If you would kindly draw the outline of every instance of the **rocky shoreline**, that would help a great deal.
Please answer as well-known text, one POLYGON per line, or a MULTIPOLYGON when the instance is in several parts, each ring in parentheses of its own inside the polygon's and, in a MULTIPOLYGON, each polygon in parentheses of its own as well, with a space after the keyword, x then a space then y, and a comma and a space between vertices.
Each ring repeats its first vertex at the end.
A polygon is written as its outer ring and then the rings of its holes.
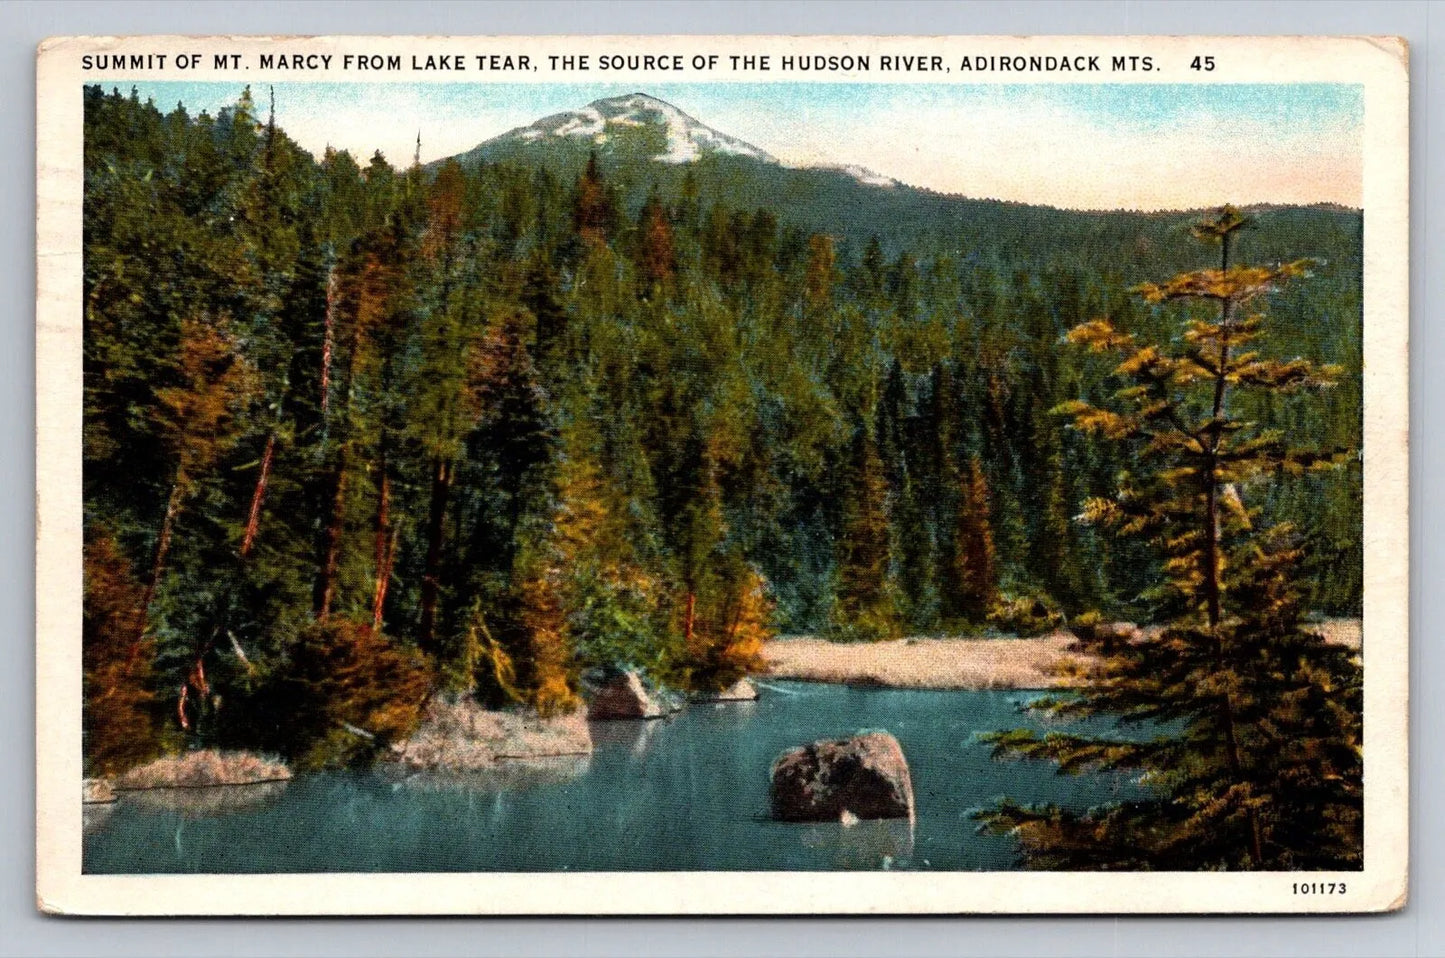
POLYGON ((543 759, 591 754, 593 746, 585 712, 581 710, 568 715, 544 718, 533 713, 492 711, 484 709, 468 697, 453 701, 435 700, 429 705, 420 727, 406 742, 394 747, 390 761, 408 770, 474 771, 491 768, 502 762, 543 759))
POLYGON ((291 778, 291 770, 281 761, 243 751, 198 750, 178 756, 166 756, 127 771, 110 781, 113 791, 120 792, 253 785, 285 781, 291 778))

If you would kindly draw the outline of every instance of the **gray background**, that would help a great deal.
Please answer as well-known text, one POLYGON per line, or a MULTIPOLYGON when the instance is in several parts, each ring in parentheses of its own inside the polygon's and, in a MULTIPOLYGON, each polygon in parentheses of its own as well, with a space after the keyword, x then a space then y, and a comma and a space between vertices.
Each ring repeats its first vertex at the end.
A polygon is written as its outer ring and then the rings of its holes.
POLYGON ((1439 634, 1445 623, 1441 496, 1428 482, 1445 468, 1445 444, 1429 416, 1445 412, 1445 333, 1437 303, 1445 292, 1445 275, 1431 271, 1431 254, 1445 242, 1445 165, 1438 162, 1445 122, 1432 123, 1432 105, 1445 91, 1445 2, 1015 2, 722 2, 290 3, 37 3, 0 1, 0 149, 7 186, 0 190, 0 305, 0 492, 12 507, 0 510, 0 618, 10 629, 0 646, 0 767, 8 773, 0 790, 0 955, 203 955, 706 954, 729 955, 1445 955, 1445 827, 1435 809, 1442 786, 1441 735, 1445 705, 1439 634), (1412 47, 1412 462, 1412 878, 1410 906, 1394 915, 1338 918, 1165 918, 666 920, 84 920, 42 918, 33 909, 34 870, 33 444, 34 382, 34 46, 48 35, 135 33, 450 34, 624 33, 1161 34, 1392 34, 1407 37, 1412 47))

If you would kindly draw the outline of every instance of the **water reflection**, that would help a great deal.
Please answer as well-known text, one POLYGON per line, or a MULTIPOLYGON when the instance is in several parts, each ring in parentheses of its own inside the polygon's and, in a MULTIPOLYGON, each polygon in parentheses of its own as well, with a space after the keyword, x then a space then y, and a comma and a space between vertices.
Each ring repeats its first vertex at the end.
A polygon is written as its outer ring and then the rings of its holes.
MULTIPOLYGON (((84 866, 88 874, 125 873, 530 872, 660 870, 774 871, 905 868, 968 871, 1017 868, 1013 839, 979 833, 969 811, 1006 794, 1026 803, 1056 804, 1079 810, 1139 792, 1126 776, 1107 773, 1059 776, 1049 763, 997 763, 977 733, 1038 722, 1016 711, 1017 693, 859 689, 768 681, 758 702, 696 705, 666 720, 593 722, 594 754, 499 765, 476 774, 407 773, 382 769, 302 774, 286 784, 123 794, 118 805, 87 811, 84 866), (896 733, 909 763, 918 810, 914 828, 904 820, 796 824, 769 818, 769 768, 778 755, 804 742, 843 737, 871 727, 896 733)), ((1112 724, 1099 721, 1080 730, 1111 731, 1112 724)))
POLYGON ((907 819, 855 821, 851 823, 818 823, 806 826, 801 836, 802 844, 823 854, 833 867, 842 870, 875 870, 906 866, 911 863, 914 851, 914 823, 907 819))
POLYGON ((619 748, 627 750, 633 757, 642 758, 649 751, 652 742, 671 720, 667 718, 648 720, 622 720, 589 722, 589 728, 595 748, 619 748))
POLYGON ((88 834, 104 827, 114 812, 117 803, 112 802, 108 803, 87 803, 83 805, 83 833, 88 834))
POLYGON ((565 783, 586 774, 591 766, 591 755, 568 755, 504 762, 483 769, 459 771, 447 770, 431 770, 412 774, 395 782, 393 788, 426 793, 457 791, 500 792, 532 789, 565 783))
POLYGON ((178 812, 183 818, 201 819, 250 811, 269 804, 280 796, 289 783, 285 780, 242 785, 159 788, 123 792, 121 801, 131 806, 153 812, 178 812))

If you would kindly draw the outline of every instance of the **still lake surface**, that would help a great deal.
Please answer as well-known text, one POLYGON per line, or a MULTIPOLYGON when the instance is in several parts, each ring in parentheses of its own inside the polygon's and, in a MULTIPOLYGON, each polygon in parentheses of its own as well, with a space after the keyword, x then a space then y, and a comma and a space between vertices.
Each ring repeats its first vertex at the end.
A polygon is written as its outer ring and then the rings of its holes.
POLYGON ((766 681, 757 702, 694 705, 669 720, 593 723, 594 755, 507 766, 492 773, 462 776, 424 774, 401 780, 376 771, 309 774, 280 784, 123 795, 114 806, 87 807, 84 866, 87 873, 240 873, 705 870, 837 870, 844 869, 1001 870, 1015 867, 1013 840, 979 835, 969 812, 1006 794, 1021 802, 1054 802, 1077 810, 1139 793, 1129 777, 1118 774, 1060 776, 1045 762, 995 762, 977 733, 1044 723, 1017 710, 1033 693, 1010 691, 925 691, 766 681), (802 743, 871 729, 887 730, 898 738, 910 765, 917 806, 917 821, 803 824, 772 822, 768 816, 769 768, 779 754, 802 743))

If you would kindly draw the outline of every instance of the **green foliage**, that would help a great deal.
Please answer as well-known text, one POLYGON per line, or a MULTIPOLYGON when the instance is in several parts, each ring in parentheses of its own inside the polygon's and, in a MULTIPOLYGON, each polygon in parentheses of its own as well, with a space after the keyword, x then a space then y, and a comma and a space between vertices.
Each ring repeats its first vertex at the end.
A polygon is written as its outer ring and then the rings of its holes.
POLYGON ((84 746, 86 773, 90 775, 114 774, 150 760, 160 749, 160 740, 152 685, 153 642, 139 638, 139 609, 143 590, 112 538, 101 532, 86 544, 82 652, 84 697, 84 746))
MULTIPOLYGON (((294 642, 320 622, 364 623, 398 655, 420 653, 443 682, 494 704, 523 701, 558 711, 574 706, 582 668, 627 665, 679 686, 717 686, 757 666, 760 642, 778 632, 824 632, 853 639, 987 626, 999 596, 1028 597, 1061 614, 1096 607, 1143 620, 1167 612, 1148 547, 1070 521, 1132 469, 1135 454, 1062 429, 1047 410, 1080 397, 1096 406, 1105 357, 1059 346, 1065 331, 1101 314, 1145 340, 1169 342, 1169 321, 1119 291, 1188 265, 1176 250, 1187 216, 1071 213, 864 186, 837 172, 774 168, 735 156, 664 165, 645 129, 600 149, 476 157, 399 171, 384 156, 308 155, 244 96, 231 110, 193 116, 92 87, 85 90, 84 501, 87 542, 106 537, 138 588, 136 689, 151 689, 155 731, 127 717, 142 752, 179 737, 246 746, 276 741, 258 690, 292 669, 294 642)), ((1304 367, 1240 367, 1254 394, 1240 405, 1265 430, 1329 449, 1360 443, 1359 215, 1347 211, 1274 209, 1238 244, 1263 263, 1294 249, 1319 261, 1308 294, 1288 286, 1270 295, 1279 350, 1343 366, 1338 389, 1320 395, 1304 367)), ((1298 460, 1299 474, 1275 483, 1235 479, 1261 527, 1292 519, 1311 546, 1304 609, 1358 613, 1361 486, 1357 469, 1323 473, 1298 460)), ((288 730, 287 753, 304 754, 334 726, 288 730)), ((1150 295, 1194 295, 1212 281, 1202 276, 1150 295)))
POLYGON ((1051 631, 1061 623, 1062 617, 1058 609, 1045 595, 1000 595, 987 610, 986 620, 991 628, 1001 633, 1025 636, 1039 635, 1051 631))
POLYGON ((431 690, 431 672, 426 662, 414 649, 402 648, 364 624, 342 619, 331 619, 306 626, 290 644, 286 655, 258 691, 253 707, 267 721, 265 745, 280 752, 301 768, 337 767, 355 764, 391 744, 404 740, 420 722, 422 708, 431 690))
POLYGON ((1305 359, 1273 360, 1261 349, 1268 328, 1264 302, 1284 284, 1307 274, 1303 261, 1264 269, 1230 262, 1232 236, 1248 221, 1227 207, 1195 230, 1195 237, 1221 245, 1221 268, 1195 270, 1136 289, 1147 302, 1184 304, 1182 336, 1161 342, 1134 335, 1103 319, 1081 324, 1069 333, 1069 340, 1115 359, 1114 377, 1123 383, 1109 406, 1073 400, 1058 407, 1082 431, 1125 445, 1138 467, 1122 474, 1115 495, 1087 503, 1085 518, 1150 544, 1164 573, 1153 592, 1168 621, 1158 638, 1117 644, 1094 629, 1098 617, 1086 616, 1078 631, 1082 646, 1103 662, 1078 696, 1048 698, 1032 707, 1068 717, 1100 716, 1181 729, 1146 741, 1121 741, 1097 736, 1015 731, 993 736, 995 754, 1053 761, 1065 775, 1091 769, 1142 771, 1151 797, 1078 814, 1006 803, 981 814, 988 830, 1018 836, 1025 863, 1043 868, 1214 869, 1335 869, 1360 867, 1362 854, 1361 675, 1357 652, 1327 643, 1303 626, 1298 573, 1303 546, 1291 523, 1266 524, 1261 508, 1245 503, 1282 476, 1335 468, 1349 460, 1345 449, 1308 450, 1251 418, 1243 397, 1250 392, 1278 395, 1329 387, 1340 371, 1305 359))
POLYGON ((897 587, 890 573, 889 526, 883 465, 875 441, 866 428, 860 427, 854 441, 853 461, 843 493, 843 520, 839 545, 839 572, 831 630, 834 636, 845 641, 891 639, 901 635, 901 622, 897 607, 897 587))

